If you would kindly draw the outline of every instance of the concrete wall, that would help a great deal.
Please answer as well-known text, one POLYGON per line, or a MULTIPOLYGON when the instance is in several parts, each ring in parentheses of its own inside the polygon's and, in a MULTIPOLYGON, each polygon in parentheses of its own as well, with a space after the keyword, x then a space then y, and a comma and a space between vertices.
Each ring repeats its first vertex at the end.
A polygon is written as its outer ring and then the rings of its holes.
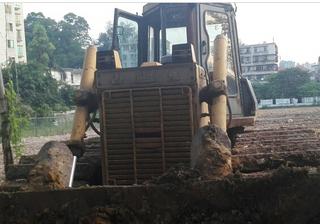
POLYGON ((80 85, 82 74, 82 69, 76 69, 68 68, 64 68, 63 71, 59 70, 60 71, 52 69, 51 72, 52 77, 58 81, 60 81, 72 86, 78 88, 80 85))
POLYGON ((299 103, 297 98, 288 98, 270 99, 261 99, 259 103, 258 104, 258 108, 264 108, 281 107, 300 106, 307 106, 316 105, 320 105, 320 96, 316 96, 316 97, 302 97, 299 103))

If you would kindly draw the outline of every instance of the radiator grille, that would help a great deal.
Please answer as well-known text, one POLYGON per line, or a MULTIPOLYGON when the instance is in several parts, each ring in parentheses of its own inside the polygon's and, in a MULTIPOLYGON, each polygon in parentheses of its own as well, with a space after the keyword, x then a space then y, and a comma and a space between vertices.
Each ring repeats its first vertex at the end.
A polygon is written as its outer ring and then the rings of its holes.
POLYGON ((113 184, 122 185, 131 184, 139 184, 148 179, 160 175, 167 169, 173 165, 180 163, 190 164, 190 146, 193 134, 192 107, 192 96, 190 87, 175 87, 173 88, 161 88, 135 89, 111 91, 104 91, 102 95, 102 119, 104 131, 102 153, 104 157, 103 166, 106 184, 113 184))

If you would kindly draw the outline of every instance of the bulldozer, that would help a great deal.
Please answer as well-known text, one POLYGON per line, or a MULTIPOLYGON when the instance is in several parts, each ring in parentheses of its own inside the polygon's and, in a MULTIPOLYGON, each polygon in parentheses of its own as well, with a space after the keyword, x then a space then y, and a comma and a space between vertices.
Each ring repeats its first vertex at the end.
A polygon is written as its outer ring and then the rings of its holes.
MULTIPOLYGON (((90 84, 94 81, 94 96, 86 98, 85 106, 97 99, 100 119, 101 136, 103 184, 139 184, 154 176, 159 176, 172 166, 179 163, 190 163, 190 147, 192 139, 199 128, 209 124, 210 120, 225 132, 232 133, 242 127, 254 124, 256 106, 254 94, 250 82, 245 78, 241 76, 238 45, 233 8, 227 4, 147 4, 144 8, 142 17, 116 9, 114 21, 113 44, 113 51, 97 51, 96 56, 96 72, 91 71, 91 80, 87 80, 90 84), (220 66, 213 66, 215 57, 220 66), (214 41, 218 37, 217 44, 218 52, 215 48, 214 41), (220 72, 220 77, 213 75, 220 72), (216 100, 213 106, 211 100, 216 100)), ((81 142, 84 135, 85 123, 88 111, 79 112, 78 107, 71 137, 72 142, 81 142)), ((81 99, 89 92, 83 89, 81 99)))
POLYGON ((76 110, 70 140, 64 143, 50 142, 44 145, 36 157, 23 157, 18 165, 7 165, 6 178, 11 184, 2 187, 0 194, 1 223, 308 223, 316 223, 318 213, 316 207, 320 195, 317 190, 320 184, 318 172, 295 168, 283 168, 270 174, 256 176, 240 174, 232 169, 231 149, 236 143, 235 136, 246 128, 255 124, 257 105, 251 83, 241 75, 238 38, 234 6, 226 3, 149 3, 144 6, 142 17, 115 8, 112 49, 105 50, 90 46, 86 52, 80 89, 76 94, 76 110), (90 126, 100 137, 87 139, 85 133, 90 126), (292 206, 293 201, 304 204, 296 207, 292 206), (19 181, 32 187, 21 186, 19 181), (307 195, 309 205, 304 203, 307 195), (284 187, 289 192, 283 193, 284 187))

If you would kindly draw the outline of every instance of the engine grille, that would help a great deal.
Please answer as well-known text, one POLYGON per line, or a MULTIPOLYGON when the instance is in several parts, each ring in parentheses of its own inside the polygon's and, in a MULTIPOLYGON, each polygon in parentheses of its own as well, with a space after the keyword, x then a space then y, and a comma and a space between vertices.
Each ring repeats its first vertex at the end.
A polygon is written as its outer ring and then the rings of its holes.
POLYGON ((192 93, 190 87, 174 87, 172 88, 157 88, 104 91, 102 95, 102 121, 104 133, 102 141, 103 143, 103 172, 105 184, 115 184, 119 185, 134 184, 139 184, 148 179, 160 175, 171 166, 181 163, 190 164, 190 146, 193 134, 192 105, 192 93))

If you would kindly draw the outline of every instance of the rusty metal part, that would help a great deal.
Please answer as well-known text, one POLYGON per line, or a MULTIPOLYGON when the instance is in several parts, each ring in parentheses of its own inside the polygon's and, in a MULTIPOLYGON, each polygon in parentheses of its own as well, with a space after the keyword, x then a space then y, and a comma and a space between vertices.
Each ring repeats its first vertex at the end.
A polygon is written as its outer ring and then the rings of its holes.
POLYGON ((214 81, 200 91, 199 95, 199 99, 200 103, 205 102, 208 104, 211 104, 213 99, 216 97, 223 95, 227 95, 227 86, 226 86, 224 81, 222 80, 214 80, 214 81))
POLYGON ((98 104, 97 97, 96 93, 92 90, 82 90, 80 89, 75 91, 74 101, 77 106, 83 107, 87 107, 89 112, 90 113, 97 110, 98 104))
POLYGON ((103 169, 105 173, 105 184, 139 184, 152 177, 161 175, 165 170, 174 165, 179 163, 190 164, 190 146, 193 134, 193 126, 192 93, 190 87, 172 87, 170 88, 157 88, 135 89, 112 91, 104 91, 102 97, 101 125, 104 131, 103 136, 103 169))

